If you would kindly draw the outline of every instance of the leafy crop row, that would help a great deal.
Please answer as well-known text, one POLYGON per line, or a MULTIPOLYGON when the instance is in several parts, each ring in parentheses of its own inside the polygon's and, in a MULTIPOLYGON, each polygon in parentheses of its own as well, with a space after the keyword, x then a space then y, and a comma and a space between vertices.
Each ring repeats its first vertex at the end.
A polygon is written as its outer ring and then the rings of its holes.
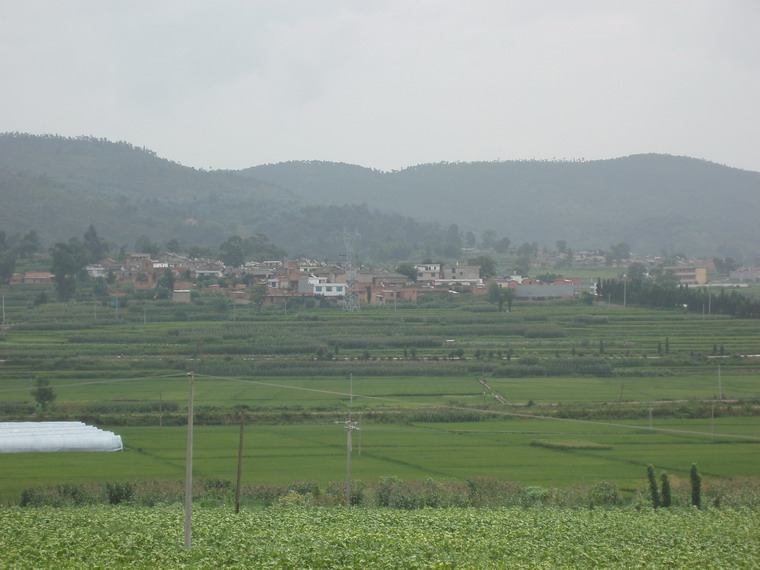
POLYGON ((183 548, 183 510, 178 506, 156 508, 94 507, 61 509, 0 508, 0 534, 3 538, 0 565, 5 568, 183 567, 378 568, 465 567, 476 568, 533 567, 589 568, 655 567, 752 568, 760 565, 760 542, 756 533, 760 525, 760 510, 669 511, 597 510, 452 509, 415 511, 309 508, 261 508, 234 513, 218 508, 195 508, 192 529, 192 549, 183 548))

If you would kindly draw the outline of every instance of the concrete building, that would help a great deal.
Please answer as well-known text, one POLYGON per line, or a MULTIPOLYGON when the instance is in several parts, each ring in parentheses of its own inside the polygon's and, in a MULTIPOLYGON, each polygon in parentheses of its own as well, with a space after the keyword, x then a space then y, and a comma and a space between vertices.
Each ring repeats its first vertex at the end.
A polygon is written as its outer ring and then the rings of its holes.
POLYGON ((678 266, 665 268, 666 271, 672 271, 678 279, 680 285, 703 285, 707 283, 707 267, 701 266, 692 266, 678 266))

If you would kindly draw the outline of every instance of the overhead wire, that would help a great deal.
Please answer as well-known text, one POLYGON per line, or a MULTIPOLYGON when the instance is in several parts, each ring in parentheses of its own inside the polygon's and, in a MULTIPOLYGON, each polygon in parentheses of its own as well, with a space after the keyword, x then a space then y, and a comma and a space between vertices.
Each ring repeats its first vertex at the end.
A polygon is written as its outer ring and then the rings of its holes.
MULTIPOLYGON (((573 418, 565 418, 505 410, 486 409, 473 407, 457 406, 448 404, 417 402, 416 406, 424 408, 474 412, 478 413, 527 419, 574 423, 631 430, 668 433, 686 435, 706 436, 711 438, 720 437, 743 439, 754 441, 760 441, 760 436, 721 433, 648 426, 634 425, 573 418)), ((385 402, 399 404, 409 404, 406 400, 395 398, 358 394, 353 391, 351 395, 345 392, 298 386, 241 378, 200 374, 195 373, 195 379, 204 378, 257 385, 273 388, 324 394, 328 395, 385 402)), ((186 378, 187 372, 174 374, 115 379, 61 384, 57 384, 51 387, 58 388, 120 383, 143 380, 178 378, 186 378)), ((2 388, 0 392, 21 391, 27 388, 2 388)))

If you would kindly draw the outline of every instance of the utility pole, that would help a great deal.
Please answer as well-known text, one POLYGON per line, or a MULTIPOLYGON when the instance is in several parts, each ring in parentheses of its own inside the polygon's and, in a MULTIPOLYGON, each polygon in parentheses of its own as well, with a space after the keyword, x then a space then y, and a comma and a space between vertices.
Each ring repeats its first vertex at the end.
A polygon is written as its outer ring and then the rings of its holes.
POLYGON ((352 431, 361 429, 356 423, 352 422, 349 414, 349 419, 346 421, 341 421, 337 420, 333 423, 340 424, 344 424, 347 435, 346 475, 346 487, 345 492, 346 496, 345 498, 346 506, 351 506, 351 464, 352 442, 352 431))
POLYGON ((715 430, 714 425, 714 410, 715 404, 713 401, 711 404, 711 441, 714 441, 715 430))
POLYGON ((239 443, 237 469, 236 487, 235 498, 235 514, 239 513, 240 509, 240 501, 241 479, 242 466, 243 448, 244 422, 244 415, 241 410, 240 417, 240 426, 239 443))
POLYGON ((351 506, 351 464, 350 459, 352 451, 352 431, 359 429, 358 426, 349 420, 346 424, 347 438, 347 464, 346 497, 346 505, 351 506))
POLYGON ((627 304, 627 275, 623 275, 624 281, 624 288, 623 303, 623 307, 625 308, 627 304))
POLYGON ((192 463, 193 441, 193 390, 194 372, 188 372, 187 374, 189 381, 188 406, 187 419, 187 442, 186 465, 185 498, 184 545, 186 549, 190 549, 192 544, 192 463))

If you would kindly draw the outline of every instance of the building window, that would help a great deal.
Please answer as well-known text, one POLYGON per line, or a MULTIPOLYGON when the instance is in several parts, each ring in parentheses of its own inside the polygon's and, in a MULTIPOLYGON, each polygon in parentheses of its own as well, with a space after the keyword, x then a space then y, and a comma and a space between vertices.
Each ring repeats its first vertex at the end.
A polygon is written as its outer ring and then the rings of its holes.
POLYGON ((336 289, 337 292, 343 292, 343 287, 341 286, 337 286, 336 289))
POLYGON ((320 286, 316 286, 315 288, 315 292, 319 293, 322 292, 322 287, 320 286))
POLYGON ((332 286, 326 286, 326 292, 332 292, 333 288, 332 286))

